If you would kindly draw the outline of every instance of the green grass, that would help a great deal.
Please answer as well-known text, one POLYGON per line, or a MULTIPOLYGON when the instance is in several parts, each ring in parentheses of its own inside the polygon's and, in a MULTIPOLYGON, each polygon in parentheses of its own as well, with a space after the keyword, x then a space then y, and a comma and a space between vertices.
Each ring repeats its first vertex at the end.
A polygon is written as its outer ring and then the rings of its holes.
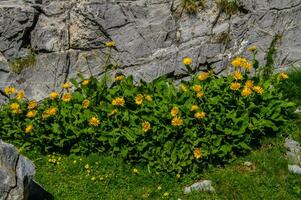
POLYGON ((301 92, 300 94, 301 88, 301 68, 299 67, 292 67, 292 69, 288 72, 289 76, 289 80, 288 78, 284 83, 284 88, 283 88, 292 101, 296 102, 300 107, 301 105, 301 92))
POLYGON ((27 156, 32 159, 37 167, 37 173, 35 178, 50 192, 59 200, 118 199, 185 199, 189 200, 202 199, 246 199, 250 200, 267 199, 288 199, 292 200, 301 198, 301 180, 300 176, 296 176, 288 173, 285 155, 286 150, 283 146, 284 137, 277 140, 265 142, 261 149, 256 150, 246 157, 240 158, 233 163, 222 168, 210 168, 203 174, 198 177, 182 177, 178 179, 174 176, 163 173, 150 173, 146 167, 136 166, 139 172, 138 174, 133 173, 133 166, 122 162, 120 159, 107 156, 94 154, 87 157, 77 157, 75 156, 63 157, 59 165, 53 164, 48 162, 48 157, 35 152, 30 152, 27 156), (201 180, 208 179, 213 181, 213 185, 216 190, 216 193, 196 192, 189 195, 184 195, 183 190, 184 186, 192 184, 195 180, 201 180), (85 167, 86 164, 92 165, 92 169, 90 175, 86 172, 85 167), (252 161, 253 167, 247 167, 242 164, 246 161, 252 161), (94 176, 96 180, 90 180, 94 176), (168 196, 163 195, 168 192, 168 196), (157 189, 160 185, 161 190, 157 189))

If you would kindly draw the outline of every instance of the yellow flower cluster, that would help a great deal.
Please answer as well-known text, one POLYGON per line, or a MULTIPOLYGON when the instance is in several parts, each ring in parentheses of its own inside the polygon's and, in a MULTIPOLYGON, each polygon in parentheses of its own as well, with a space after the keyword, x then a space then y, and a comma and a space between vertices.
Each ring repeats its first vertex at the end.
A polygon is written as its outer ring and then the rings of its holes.
POLYGON ((145 99, 149 102, 153 101, 152 100, 152 96, 150 95, 145 95, 145 99))
POLYGON ((10 109, 13 114, 17 114, 21 113, 21 109, 19 104, 17 103, 13 103, 11 104, 10 105, 10 109))
POLYGON ((284 72, 282 72, 279 74, 279 78, 282 80, 285 80, 289 78, 288 74, 284 72))
POLYGON ((120 81, 124 80, 125 76, 124 78, 124 75, 119 75, 115 76, 115 81, 120 81))
POLYGON ((149 122, 146 121, 142 123, 142 127, 144 132, 146 132, 150 130, 151 126, 149 122))
POLYGON ((50 155, 46 156, 48 157, 48 162, 50 163, 59 165, 61 162, 62 158, 55 155, 50 155))
POLYGON ((206 113, 204 112, 196 112, 194 116, 195 118, 200 119, 204 119, 206 117, 206 113))
POLYGON ((94 126, 98 126, 100 123, 100 121, 97 117, 93 116, 89 121, 89 125, 94 126))
POLYGON ((88 164, 87 163, 84 167, 85 171, 89 174, 91 173, 92 169, 92 167, 88 164))
POLYGON ((262 87, 258 86, 254 86, 252 89, 257 93, 259 94, 263 94, 264 93, 264 89, 262 87))
POLYGON ((90 101, 86 99, 82 102, 82 106, 85 110, 86 109, 89 107, 90 103, 90 101))
POLYGON ((37 106, 37 102, 34 100, 30 100, 32 101, 29 101, 27 108, 30 110, 32 110, 36 108, 37 106))
POLYGON ((135 102, 137 105, 141 105, 143 102, 143 98, 144 98, 142 94, 138 94, 135 98, 135 102))
POLYGON ((195 158, 198 159, 202 157, 202 153, 200 148, 196 148, 193 153, 195 158))
POLYGON ((65 93, 64 95, 63 93, 62 100, 65 102, 70 102, 72 98, 72 97, 71 93, 65 93))
POLYGON ((27 125, 25 129, 25 133, 31 133, 33 130, 33 126, 34 125, 31 124, 27 125))
POLYGON ((235 71, 233 74, 233 78, 236 80, 242 80, 243 78, 243 77, 240 71, 235 71))
POLYGON ((181 118, 177 116, 173 118, 171 124, 174 126, 178 126, 183 125, 183 119, 181 119, 181 118))
POLYGON ((122 97, 118 97, 112 100, 112 105, 117 106, 124 106, 125 102, 124 98, 122 97))
POLYGON ((27 112, 26 117, 29 118, 34 118, 36 116, 37 112, 35 110, 31 110, 27 112))
POLYGON ((203 81, 205 81, 207 79, 209 74, 205 72, 203 72, 198 75, 198 80, 203 81))
POLYGON ((56 107, 50 107, 50 108, 44 111, 42 115, 42 118, 45 119, 46 119, 52 116, 56 115, 57 111, 58 111, 56 107))
POLYGON ((19 90, 21 91, 18 91, 16 98, 19 102, 20 101, 25 97, 25 91, 23 90, 19 90))
POLYGON ((244 87, 241 93, 241 96, 246 97, 252 94, 252 90, 250 88, 246 87, 244 87))
POLYGON ((17 90, 13 87, 8 87, 10 86, 6 87, 5 87, 4 91, 6 95, 10 95, 15 93, 16 91, 17 90))
POLYGON ((190 111, 195 111, 199 109, 199 106, 197 105, 192 105, 190 111))
POLYGON ((58 92, 54 92, 56 91, 52 92, 49 94, 49 98, 53 100, 57 98, 58 98, 59 95, 58 92))
POLYGON ((184 92, 187 92, 188 90, 187 86, 185 84, 181 84, 180 86, 180 90, 184 92))
POLYGON ((244 68, 249 71, 251 70, 252 65, 247 59, 240 57, 236 57, 231 63, 233 67, 237 68, 241 67, 244 68))
POLYGON ((68 82, 64 83, 63 83, 61 87, 64 89, 68 89, 71 88, 71 84, 68 82))
POLYGON ((197 93, 202 91, 202 86, 200 85, 194 85, 193 88, 194 91, 197 92, 197 93))
MULTIPOLYGON (((242 90, 241 95, 241 96, 246 97, 252 94, 252 91, 254 91, 258 94, 263 94, 264 90, 262 87, 258 86, 254 86, 254 81, 250 80, 247 80, 242 90)), ((232 84, 231 82, 230 89, 236 91, 240 89, 241 88, 241 84, 237 82, 233 82, 232 84)))
POLYGON ((232 84, 231 82, 230 89, 235 91, 240 89, 241 86, 240 83, 236 82, 233 82, 232 84))
POLYGON ((172 111, 170 112, 172 117, 174 117, 178 115, 180 110, 179 109, 178 107, 174 107, 170 110, 172 111))

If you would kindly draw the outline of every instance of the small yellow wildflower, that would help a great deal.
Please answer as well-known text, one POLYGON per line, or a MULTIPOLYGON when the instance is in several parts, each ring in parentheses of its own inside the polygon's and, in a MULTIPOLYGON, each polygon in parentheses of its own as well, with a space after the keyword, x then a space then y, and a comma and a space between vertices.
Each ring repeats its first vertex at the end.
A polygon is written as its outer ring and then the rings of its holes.
POLYGON ((10 86, 7 87, 6 86, 4 90, 5 94, 10 95, 15 93, 16 91, 17 90, 13 87, 8 87, 10 86))
POLYGON ((86 99, 82 102, 83 109, 84 108, 85 109, 89 107, 90 103, 90 101, 86 99))
POLYGON ((135 102, 137 105, 141 105, 143 101, 143 95, 142 94, 138 94, 135 98, 135 102))
POLYGON ((63 94, 62 100, 65 102, 70 102, 72 98, 72 97, 71 93, 67 93, 63 94))
POLYGON ((179 117, 174 117, 171 122, 172 125, 175 126, 179 126, 183 125, 183 119, 182 119, 179 117))
POLYGON ((32 110, 30 111, 26 114, 27 119, 28 118, 34 118, 36 115, 36 111, 34 110, 32 110))
POLYGON ((205 81, 208 77, 209 74, 205 72, 201 72, 198 76, 198 80, 203 81, 205 81))
POLYGON ((202 92, 198 92, 197 95, 198 98, 201 98, 205 96, 206 95, 202 92))
POLYGON ((202 157, 202 153, 200 148, 196 148, 194 151, 194 156, 197 160, 198 159, 202 157))
POLYGON ((247 80, 245 84, 245 88, 246 87, 250 89, 252 89, 252 88, 254 85, 254 81, 250 80, 247 80))
POLYGON ((178 107, 174 107, 172 108, 170 113, 172 114, 170 115, 174 117, 178 115, 179 111, 180 111, 178 107))
POLYGON ((125 76, 123 75, 117 75, 119 76, 115 76, 115 81, 120 81, 124 80, 125 76))
POLYGON ((185 84, 181 84, 180 86, 180 90, 184 92, 188 91, 188 89, 186 85, 185 84))
POLYGON ((204 119, 206 117, 206 113, 204 112, 199 112, 195 113, 194 117, 198 119, 204 119))
POLYGON ((142 127, 144 132, 146 132, 150 130, 151 126, 149 122, 145 121, 144 123, 143 121, 142 127))
POLYGON ((119 106, 124 106, 125 102, 124 98, 122 97, 118 97, 112 100, 112 105, 119 106))
POLYGON ((258 86, 254 86, 253 89, 256 93, 261 94, 265 93, 264 92, 264 89, 262 87, 258 86))
POLYGON ((240 89, 241 86, 240 83, 236 82, 233 82, 232 84, 231 82, 230 89, 235 91, 240 89))
POLYGON ((56 115, 57 111, 57 108, 55 107, 50 107, 50 108, 44 111, 42 115, 42 118, 45 119, 52 116, 56 115))
POLYGON ((10 104, 10 109, 12 110, 16 110, 20 109, 20 105, 17 103, 14 103, 10 104))
POLYGON ((284 72, 282 72, 279 74, 279 78, 282 80, 285 80, 289 78, 288 74, 284 72))
POLYGON ((64 89, 68 89, 71 88, 71 84, 68 82, 64 83, 63 83, 61 87, 64 89))
POLYGON ((25 129, 25 133, 29 133, 32 132, 33 128, 33 125, 29 124, 31 125, 27 125, 25 129))
POLYGON ((89 121, 89 124, 92 126, 98 126, 100 124, 100 120, 96 117, 92 117, 89 121))
POLYGON ((234 66, 236 68, 242 67, 246 69, 246 70, 250 70, 252 66, 247 59, 241 57, 237 57, 231 62, 232 66, 234 66))
POLYGON ((201 85, 194 85, 193 88, 194 91, 197 92, 201 92, 202 90, 202 89, 201 85))
POLYGON ((116 46, 116 45, 115 41, 108 41, 110 42, 106 42, 105 45, 108 47, 112 48, 116 46))
POLYGON ((252 90, 250 88, 244 87, 244 89, 242 91, 241 95, 244 97, 246 97, 252 94, 252 90))
POLYGON ((199 106, 197 105, 192 105, 190 111, 195 111, 199 109, 199 106))
POLYGON ((242 80, 243 78, 243 77, 240 71, 235 71, 233 74, 233 78, 236 80, 242 80))
POLYGON ((133 171, 134 174, 138 174, 139 172, 137 168, 134 168, 133 171))
POLYGON ((24 90, 20 90, 20 92, 19 90, 16 97, 18 101, 19 99, 19 101, 23 99, 25 96, 25 91, 24 90))
POLYGON ((85 86, 87 86, 90 82, 90 80, 88 79, 86 79, 82 81, 82 85, 85 86))
POLYGON ((30 110, 32 110, 36 108, 37 106, 37 102, 35 100, 31 100, 28 104, 28 107, 26 107, 30 110))
POLYGON ((145 95, 145 99, 149 102, 153 101, 152 100, 152 96, 150 95, 145 95))
POLYGON ((49 94, 49 98, 53 100, 57 98, 58 98, 59 95, 58 92, 52 92, 49 94))
POLYGON ((247 48, 249 49, 246 50, 253 52, 255 52, 257 50, 257 46, 255 45, 253 45, 247 48))
POLYGON ((192 59, 188 57, 185 57, 182 62, 183 62, 184 65, 191 65, 192 63, 192 59))

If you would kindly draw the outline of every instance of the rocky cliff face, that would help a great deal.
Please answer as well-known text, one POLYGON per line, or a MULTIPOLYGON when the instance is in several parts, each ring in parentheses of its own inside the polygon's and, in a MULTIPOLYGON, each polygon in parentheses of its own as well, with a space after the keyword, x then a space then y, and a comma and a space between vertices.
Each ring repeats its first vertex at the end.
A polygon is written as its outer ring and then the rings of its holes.
POLYGON ((232 16, 219 11, 214 0, 207 0, 205 8, 197 11, 196 15, 188 15, 183 11, 180 0, 81 0, 0 0, 0 73, 1 89, 12 82, 17 88, 25 89, 29 96, 39 99, 43 98, 52 90, 58 90, 60 84, 70 77, 74 77, 79 72, 86 74, 102 75, 108 50, 103 43, 112 40, 116 41, 117 46, 112 52, 112 57, 120 66, 117 70, 127 75, 132 73, 136 79, 151 80, 161 75, 171 73, 182 74, 182 66, 181 61, 184 56, 192 57, 197 67, 196 71, 212 68, 217 73, 226 72, 229 61, 236 55, 242 54, 248 45, 255 44, 260 48, 259 58, 264 61, 265 53, 276 36, 280 36, 276 42, 277 52, 275 66, 281 68, 301 62, 301 38, 301 0, 238 0, 240 11, 232 16))

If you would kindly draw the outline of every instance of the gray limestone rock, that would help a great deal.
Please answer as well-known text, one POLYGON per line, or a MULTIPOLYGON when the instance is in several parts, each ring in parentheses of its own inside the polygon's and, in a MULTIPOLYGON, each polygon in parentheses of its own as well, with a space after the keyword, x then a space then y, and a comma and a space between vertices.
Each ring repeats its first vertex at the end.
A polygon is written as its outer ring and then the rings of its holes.
POLYGON ((212 182, 209 180, 206 180, 198 182, 195 183, 190 186, 185 187, 184 189, 184 193, 187 194, 192 192, 193 191, 205 191, 214 192, 215 190, 212 186, 212 182))
POLYGON ((289 172, 296 174, 300 174, 301 176, 301 167, 298 165, 288 165, 288 168, 289 172))

